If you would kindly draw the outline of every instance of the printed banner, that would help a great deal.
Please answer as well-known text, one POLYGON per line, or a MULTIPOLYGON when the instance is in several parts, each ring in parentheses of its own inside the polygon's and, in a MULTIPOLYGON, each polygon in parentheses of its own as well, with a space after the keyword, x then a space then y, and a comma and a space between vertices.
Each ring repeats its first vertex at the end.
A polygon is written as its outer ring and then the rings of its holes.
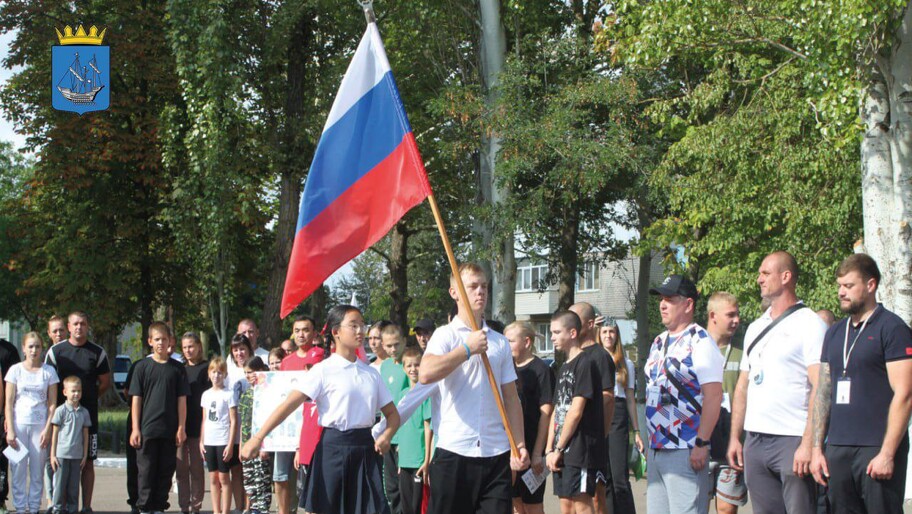
MULTIPOLYGON (((280 404, 284 402, 289 391, 297 388, 297 384, 304 379, 305 371, 286 371, 282 372, 257 372, 257 385, 254 390, 254 398, 252 414, 252 434, 257 433, 267 419, 280 404)), ((302 409, 298 408, 264 439, 262 450, 271 452, 278 451, 297 451, 302 424, 302 409)))

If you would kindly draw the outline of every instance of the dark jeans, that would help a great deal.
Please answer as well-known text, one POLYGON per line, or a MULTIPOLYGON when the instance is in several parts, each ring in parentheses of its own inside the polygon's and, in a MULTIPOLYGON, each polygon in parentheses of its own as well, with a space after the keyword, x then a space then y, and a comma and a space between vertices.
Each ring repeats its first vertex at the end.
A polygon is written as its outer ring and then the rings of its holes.
POLYGON ((607 498, 606 503, 609 511, 618 514, 635 514, 636 511, 629 478, 628 466, 629 444, 629 416, 625 399, 618 399, 613 416, 611 430, 608 437, 610 483, 606 487, 607 498))
POLYGON ((909 446, 908 437, 897 449, 894 459, 894 471, 891 479, 885 480, 875 480, 866 474, 868 463, 881 451, 879 447, 826 446, 826 454, 830 475, 828 492, 832 514, 899 514, 903 512, 903 504, 909 446))
POLYGON ((490 514, 510 514, 512 507, 511 475, 509 452, 493 457, 465 457, 437 447, 429 469, 431 489, 428 512, 432 514, 452 514, 477 513, 490 514))
POLYGON ((168 497, 176 467, 176 445, 173 438, 144 439, 141 446, 137 451, 138 485, 137 507, 144 511, 166 511, 169 507, 168 497))
POLYGON ((399 483, 398 454, 398 445, 391 445, 389 450, 383 454, 383 472, 384 490, 391 510, 391 514, 402 514, 402 510, 399 483))

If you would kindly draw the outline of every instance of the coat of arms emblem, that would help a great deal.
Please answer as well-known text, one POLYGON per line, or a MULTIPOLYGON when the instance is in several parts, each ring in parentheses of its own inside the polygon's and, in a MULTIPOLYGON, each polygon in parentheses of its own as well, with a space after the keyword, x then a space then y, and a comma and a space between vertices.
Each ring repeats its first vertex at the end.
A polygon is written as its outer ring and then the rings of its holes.
POLYGON ((91 26, 87 32, 81 24, 75 31, 69 26, 65 27, 63 33, 55 29, 60 44, 52 47, 52 105, 55 109, 74 112, 81 114, 88 112, 108 109, 110 102, 109 74, 110 66, 109 46, 101 45, 107 29, 99 31, 95 25, 91 26))

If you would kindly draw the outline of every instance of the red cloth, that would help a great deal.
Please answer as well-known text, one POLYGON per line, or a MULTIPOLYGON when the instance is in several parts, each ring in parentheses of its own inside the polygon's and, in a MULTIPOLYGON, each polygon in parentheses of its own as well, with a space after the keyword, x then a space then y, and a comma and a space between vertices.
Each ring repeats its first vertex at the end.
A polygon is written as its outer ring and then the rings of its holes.
POLYGON ((303 407, 303 417, 302 428, 299 443, 299 462, 303 465, 310 465, 314 453, 321 436, 323 428, 319 425, 317 407, 314 402, 304 402, 303 407))
POLYGON ((297 351, 285 357, 281 362, 280 369, 282 371, 305 371, 304 358, 297 355, 297 351))

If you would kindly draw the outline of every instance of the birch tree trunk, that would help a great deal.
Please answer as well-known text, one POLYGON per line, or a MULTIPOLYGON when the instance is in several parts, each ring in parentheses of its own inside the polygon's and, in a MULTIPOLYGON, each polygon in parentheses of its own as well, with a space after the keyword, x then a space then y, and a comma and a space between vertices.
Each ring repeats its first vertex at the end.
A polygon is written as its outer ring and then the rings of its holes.
POLYGON ((881 301, 909 324, 912 320, 912 213, 912 10, 907 5, 898 29, 892 39, 892 45, 877 58, 869 87, 866 91, 861 114, 866 129, 862 143, 862 185, 864 216, 865 250, 878 262, 884 279, 879 289, 881 301))
MULTIPOLYGON (((514 239, 512 231, 500 237, 495 235, 490 222, 480 229, 485 248, 495 248, 495 253, 492 259, 491 308, 493 317, 505 323, 511 323, 515 318, 515 289, 516 271, 514 249, 514 239)), ((500 0, 479 0, 481 27, 480 49, 483 85, 486 93, 486 104, 489 110, 493 109, 497 102, 499 94, 497 88, 505 60, 506 48, 505 32, 502 21, 500 0)), ((496 209, 501 199, 509 191, 501 191, 495 182, 495 172, 497 155, 501 147, 501 138, 493 133, 486 133, 482 136, 479 167, 483 200, 491 203, 496 209)))

